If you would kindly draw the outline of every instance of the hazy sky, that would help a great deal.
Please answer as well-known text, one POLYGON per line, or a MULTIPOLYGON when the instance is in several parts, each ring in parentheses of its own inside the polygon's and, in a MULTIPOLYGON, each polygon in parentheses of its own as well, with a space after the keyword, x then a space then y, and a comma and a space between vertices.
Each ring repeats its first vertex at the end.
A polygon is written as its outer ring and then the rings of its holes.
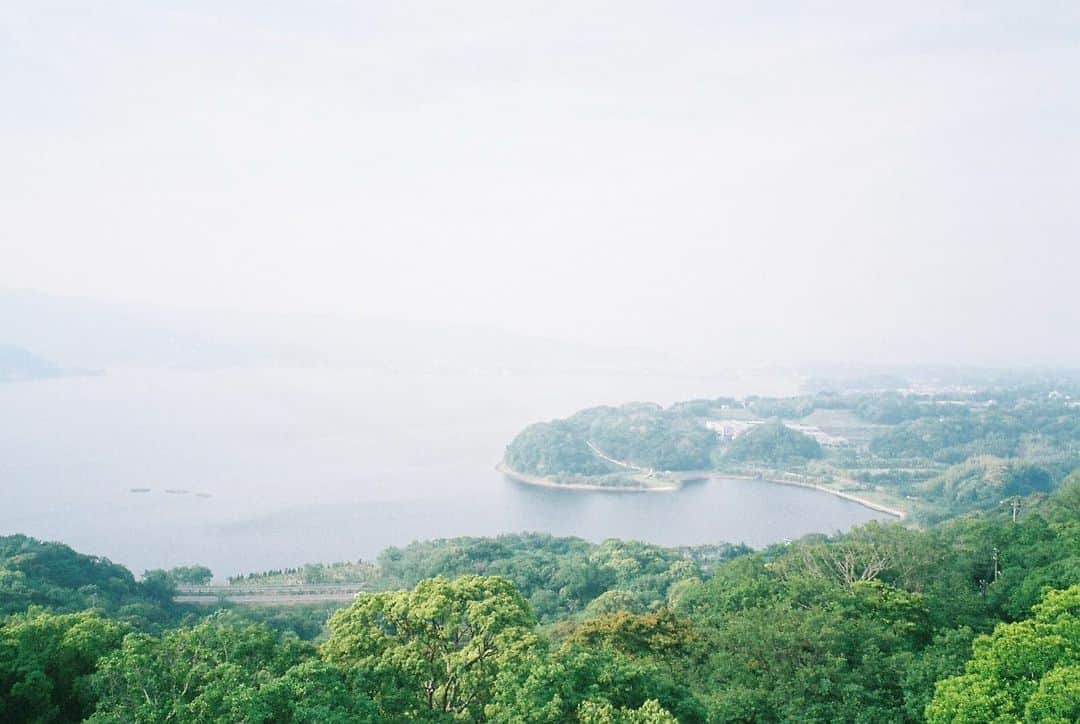
POLYGON ((1073 2, 513 2, 49 2, 8 0, 0 8, 0 285, 184 307, 331 312, 344 315, 468 322, 545 335, 704 349, 731 358, 1080 364, 1080 4, 1073 2))

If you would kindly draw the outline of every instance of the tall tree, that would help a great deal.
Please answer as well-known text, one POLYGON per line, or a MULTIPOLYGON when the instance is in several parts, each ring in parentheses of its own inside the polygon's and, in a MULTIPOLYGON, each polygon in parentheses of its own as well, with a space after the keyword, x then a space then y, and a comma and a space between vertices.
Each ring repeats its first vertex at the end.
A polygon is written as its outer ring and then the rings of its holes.
POLYGON ((1049 592, 1041 603, 1034 607, 1034 617, 1017 623, 999 625, 991 635, 979 637, 973 644, 973 656, 966 666, 964 674, 937 682, 934 698, 926 708, 926 718, 930 723, 1033 722, 1069 723, 1080 721, 1080 584, 1064 590, 1049 592))
POLYGON ((0 625, 0 721, 16 724, 20 722, 55 722, 78 721, 91 713, 94 704, 88 681, 99 659, 120 645, 124 630, 120 625, 90 612, 57 615, 38 609, 24 614, 11 616, 0 625))
POLYGON ((441 577, 420 582, 414 590, 360 595, 351 606, 336 613, 329 622, 330 636, 321 649, 326 661, 371 671, 377 678, 378 690, 371 692, 389 717, 432 719, 444 715, 479 720, 493 693, 494 680, 501 669, 516 665, 537 642, 534 615, 520 593, 505 579, 472 575, 449 581, 441 577))

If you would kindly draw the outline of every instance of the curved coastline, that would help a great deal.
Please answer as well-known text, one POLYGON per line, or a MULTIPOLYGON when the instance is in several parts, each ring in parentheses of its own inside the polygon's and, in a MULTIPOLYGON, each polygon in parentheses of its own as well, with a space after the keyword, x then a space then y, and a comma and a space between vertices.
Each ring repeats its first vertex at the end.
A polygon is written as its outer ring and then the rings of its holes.
POLYGON ((873 510, 891 515, 900 520, 905 519, 907 515, 906 511, 889 507, 883 504, 820 484, 773 477, 759 477, 747 475, 724 473, 710 470, 707 477, 715 477, 733 479, 760 481, 776 484, 798 487, 815 490, 833 495, 856 503, 873 510))
MULTIPOLYGON (((906 512, 853 494, 831 488, 821 484, 773 477, 763 477, 708 470, 686 471, 678 473, 680 482, 693 478, 721 478, 756 481, 805 488, 827 493, 856 503, 869 509, 888 514, 900 520, 906 519, 906 512)), ((625 493, 676 492, 681 489, 681 484, 652 487, 621 487, 594 485, 586 483, 561 483, 539 476, 522 473, 512 469, 501 462, 496 465, 497 471, 520 483, 541 487, 582 491, 591 491, 625 493)))
POLYGON ((507 467, 504 462, 500 462, 494 467, 498 472, 518 482, 539 487, 580 491, 592 491, 614 493, 662 493, 675 492, 681 489, 681 484, 673 484, 651 487, 630 487, 606 486, 583 483, 564 483, 556 482, 544 477, 522 473, 507 467))

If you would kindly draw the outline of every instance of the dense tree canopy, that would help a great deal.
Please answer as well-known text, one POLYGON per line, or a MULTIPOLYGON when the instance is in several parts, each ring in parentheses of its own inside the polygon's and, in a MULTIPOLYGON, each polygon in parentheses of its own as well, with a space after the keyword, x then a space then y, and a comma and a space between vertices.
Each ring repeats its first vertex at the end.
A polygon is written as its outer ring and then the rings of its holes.
POLYGON ((515 667, 538 641, 532 633, 535 621, 526 601, 510 582, 494 577, 464 576, 453 581, 440 577, 424 581, 411 591, 359 595, 355 603, 334 615, 329 624, 329 637, 322 647, 323 657, 330 663, 372 671, 379 678, 380 690, 372 693, 385 710, 414 719, 429 719, 434 714, 453 715, 474 720, 481 716, 494 694, 494 682, 500 670, 515 667))
POLYGON ((1017 721, 1062 724, 1080 721, 1080 584, 1061 591, 1050 591, 1041 603, 1034 606, 1033 618, 996 627, 992 634, 975 639, 973 657, 967 663, 963 674, 937 682, 935 696, 926 709, 927 721, 935 723, 1013 722, 1017 721))
POLYGON ((524 429, 508 446, 505 457, 506 463, 516 471, 544 476, 555 476, 563 474, 600 475, 614 471, 613 466, 596 456, 577 429, 565 421, 556 421, 547 423, 536 423, 524 429))
POLYGON ((736 439, 726 453, 728 460, 760 462, 778 466, 793 463, 799 463, 823 457, 821 445, 810 436, 792 429, 778 421, 754 427, 736 439))
POLYGON ((98 698, 97 709, 89 721, 97 723, 158 722, 171 721, 192 723, 212 721, 247 722, 316 722, 379 721, 375 706, 342 669, 315 660, 313 649, 287 637, 282 640, 264 626, 247 624, 227 614, 218 614, 195 626, 170 630, 160 637, 134 633, 125 637, 121 648, 101 660, 94 684, 98 698))
POLYGON ((144 628, 163 625, 174 620, 178 610, 172 605, 173 583, 153 574, 144 581, 137 581, 129 570, 104 558, 78 553, 66 545, 41 541, 22 535, 0 536, 0 615, 25 611, 30 606, 44 606, 53 611, 72 612, 88 609, 99 609, 130 624, 144 628))
POLYGON ((527 599, 540 621, 548 622, 590 608, 595 612, 612 609, 613 604, 624 610, 652 610, 664 604, 672 587, 679 582, 704 577, 713 566, 751 551, 746 546, 726 544, 675 549, 632 541, 609 540, 597 545, 575 538, 557 538, 543 534, 521 534, 486 538, 462 538, 415 543, 403 548, 388 548, 378 558, 380 578, 370 580, 373 587, 405 588, 414 586, 421 580, 441 575, 450 577, 473 574, 504 577, 512 581, 527 599))
POLYGON ((95 672, 101 658, 119 647, 125 627, 89 611, 70 614, 54 614, 35 607, 26 613, 11 616, 0 624, 0 721, 14 723, 23 722, 59 722, 78 721, 93 712, 94 698, 90 686, 90 678, 95 672))
POLYGON ((628 488, 677 487, 688 472, 750 475, 767 479, 788 475, 904 510, 918 523, 934 523, 966 512, 996 507, 1004 497, 1050 491, 1080 463, 1080 386, 1073 381, 1000 381, 979 391, 965 388, 929 393, 894 390, 839 390, 781 398, 764 397, 696 399, 664 407, 648 403, 588 408, 565 419, 529 426, 510 443, 503 461, 511 470, 555 483, 628 488))
POLYGON ((508 446, 504 460, 509 467, 519 472, 554 477, 565 475, 602 475, 639 469, 660 471, 698 470, 710 468, 718 439, 693 413, 696 408, 683 406, 666 410, 655 404, 631 403, 618 407, 600 407, 584 410, 567 419, 532 425, 523 430, 508 446))
MULTIPOLYGON (((991 438, 978 432, 965 443, 934 438, 931 424, 980 426, 1000 414, 997 431, 1007 443, 1010 420, 1041 420, 1037 435, 1019 438, 1028 451, 1051 450, 1044 458, 971 456, 956 464, 934 463, 933 474, 907 489, 940 500, 940 522, 922 528, 874 522, 837 535, 813 535, 758 551, 727 545, 669 548, 629 541, 594 542, 535 534, 437 540, 384 550, 378 561, 278 570, 242 578, 249 586, 288 579, 362 581, 365 591, 327 620, 328 608, 197 610, 173 603, 178 583, 204 582, 210 573, 198 566, 148 572, 139 580, 112 562, 20 535, 0 539, 0 722, 312 722, 454 721, 630 723, 789 721, 812 722, 1074 722, 1080 713, 1080 472, 1061 473, 1070 408, 1023 394, 957 414, 924 416, 925 409, 958 407, 953 402, 896 400, 907 433, 924 429, 935 444, 974 450, 991 438)), ((597 431, 612 423, 608 445, 618 451, 621 414, 648 427, 666 414, 696 416, 730 412, 727 402, 696 401, 658 413, 656 407, 600 408, 578 421, 597 431)), ((748 435, 749 461, 806 460, 803 436, 778 422, 724 443, 729 454, 748 435)), ((812 397, 818 419, 850 424, 853 414, 841 398, 812 397)), ((881 463, 870 437, 858 452, 829 450, 818 462, 881 463)))
POLYGON ((8 617, 0 628, 0 716, 5 721, 185 722, 522 721, 551 722, 924 721, 1072 721, 1075 717, 1077 604, 1080 589, 1080 477, 1072 476, 1055 494, 1028 496, 1015 523, 1010 509, 951 520, 924 531, 875 522, 838 536, 818 536, 732 557, 728 549, 672 549, 614 541, 598 545, 541 535, 437 541, 385 551, 379 566, 402 590, 363 594, 333 616, 319 645, 304 643, 289 631, 251 622, 252 613, 219 613, 149 633, 96 613, 54 613, 38 609, 8 617), (549 608, 552 623, 540 628, 524 590, 539 600, 554 580, 588 605, 549 608))
POLYGON ((1014 460, 1006 460, 989 456, 977 456, 948 468, 938 476, 919 486, 919 490, 933 496, 944 504, 941 517, 974 509, 995 506, 1006 498, 1048 492, 1053 488, 1051 472, 1039 466, 1014 460))

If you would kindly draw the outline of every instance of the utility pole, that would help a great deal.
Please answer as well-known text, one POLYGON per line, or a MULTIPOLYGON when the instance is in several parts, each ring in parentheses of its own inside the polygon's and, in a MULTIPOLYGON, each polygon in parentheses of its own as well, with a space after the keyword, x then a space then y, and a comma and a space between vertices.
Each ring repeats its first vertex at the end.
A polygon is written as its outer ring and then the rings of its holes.
POLYGON ((995 546, 993 549, 992 559, 993 563, 993 581, 996 582, 1000 574, 999 565, 999 549, 995 546))
POLYGON ((1016 524, 1021 505, 1021 500, 1018 496, 1012 499, 1012 522, 1016 524))

